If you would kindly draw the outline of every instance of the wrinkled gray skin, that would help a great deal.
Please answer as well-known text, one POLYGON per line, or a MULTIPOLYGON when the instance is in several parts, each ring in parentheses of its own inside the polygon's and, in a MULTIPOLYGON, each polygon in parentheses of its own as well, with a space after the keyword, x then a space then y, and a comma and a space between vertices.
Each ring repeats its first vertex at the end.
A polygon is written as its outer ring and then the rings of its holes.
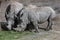
POLYGON ((16 29, 14 30, 20 31, 24 31, 25 30, 28 23, 32 22, 32 24, 33 24, 36 31, 37 32, 39 32, 39 28, 38 30, 39 24, 45 23, 43 22, 48 21, 48 24, 46 30, 52 29, 52 20, 56 15, 54 10, 50 7, 39 7, 30 9, 26 7, 24 8, 26 9, 22 9, 24 10, 20 13, 24 15, 23 16, 19 18, 22 20, 22 23, 18 25, 18 27, 13 29, 16 29))
POLYGON ((11 3, 7 6, 5 14, 5 17, 7 21, 7 27, 10 31, 12 28, 14 24, 14 26, 19 22, 16 22, 20 20, 16 20, 19 18, 16 16, 19 16, 20 11, 23 7, 23 4, 19 3, 15 1, 13 2, 9 2, 11 3))

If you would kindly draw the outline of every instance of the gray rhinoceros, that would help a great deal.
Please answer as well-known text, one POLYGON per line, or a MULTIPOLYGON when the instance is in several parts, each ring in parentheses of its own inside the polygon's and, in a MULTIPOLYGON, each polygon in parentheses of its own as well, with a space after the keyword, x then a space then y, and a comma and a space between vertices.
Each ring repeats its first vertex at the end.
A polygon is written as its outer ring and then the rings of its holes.
POLYGON ((44 7, 40 7, 32 8, 26 7, 22 10, 20 14, 24 14, 22 15, 24 16, 20 17, 20 21, 21 19, 22 21, 18 26, 17 28, 14 28, 15 30, 20 31, 24 31, 26 28, 27 24, 31 22, 33 24, 36 31, 37 32, 39 32, 39 28, 38 30, 39 24, 45 23, 43 22, 48 21, 48 25, 46 29, 47 30, 52 29, 52 20, 56 15, 55 11, 50 7, 46 6, 44 7))
POLYGON ((23 4, 22 4, 18 2, 14 1, 15 2, 10 2, 6 9, 5 16, 7 22, 7 26, 6 26, 10 31, 12 29, 13 25, 16 26, 18 26, 16 25, 20 22, 18 17, 20 13, 23 8, 23 4))

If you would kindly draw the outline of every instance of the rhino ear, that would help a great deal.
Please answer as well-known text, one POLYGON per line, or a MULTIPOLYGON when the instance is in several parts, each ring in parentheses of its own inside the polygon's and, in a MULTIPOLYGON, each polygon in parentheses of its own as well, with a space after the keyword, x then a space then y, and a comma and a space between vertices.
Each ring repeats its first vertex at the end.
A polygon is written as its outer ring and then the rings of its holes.
POLYGON ((22 10, 25 8, 23 8, 20 10, 19 11, 17 14, 17 16, 18 16, 22 17, 23 15, 22 10))
POLYGON ((7 11, 5 15, 6 17, 10 17, 9 16, 7 13, 7 11))
POLYGON ((10 16, 8 14, 10 13, 11 5, 7 5, 9 6, 7 7, 5 13, 5 17, 6 17, 10 16))
POLYGON ((24 16, 23 15, 23 14, 24 13, 20 14, 20 17, 24 16))
POLYGON ((7 15, 10 11, 11 7, 11 5, 8 5, 8 7, 6 9, 6 13, 7 15))

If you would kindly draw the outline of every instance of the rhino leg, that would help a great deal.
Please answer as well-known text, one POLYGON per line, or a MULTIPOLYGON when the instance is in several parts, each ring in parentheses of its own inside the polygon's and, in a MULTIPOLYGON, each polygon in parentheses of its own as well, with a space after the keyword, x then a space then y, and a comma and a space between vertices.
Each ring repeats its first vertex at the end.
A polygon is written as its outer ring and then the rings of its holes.
POLYGON ((52 22, 51 18, 48 18, 47 22, 48 20, 48 24, 46 28, 46 31, 52 30, 52 22))
POLYGON ((35 28, 36 32, 40 33, 39 32, 39 27, 38 29, 39 26, 37 22, 35 22, 37 21, 33 22, 33 24, 35 28))
POLYGON ((13 28, 13 30, 17 31, 22 32, 26 29, 26 24, 21 23, 23 24, 19 24, 18 23, 17 28, 13 28))

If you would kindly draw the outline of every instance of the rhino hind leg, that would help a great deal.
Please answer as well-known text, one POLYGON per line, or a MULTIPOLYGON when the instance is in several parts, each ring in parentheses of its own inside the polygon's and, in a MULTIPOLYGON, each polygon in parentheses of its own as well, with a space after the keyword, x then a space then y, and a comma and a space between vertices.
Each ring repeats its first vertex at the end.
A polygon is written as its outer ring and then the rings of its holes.
POLYGON ((49 17, 47 21, 48 21, 48 24, 46 28, 46 31, 52 30, 52 19, 49 17))

